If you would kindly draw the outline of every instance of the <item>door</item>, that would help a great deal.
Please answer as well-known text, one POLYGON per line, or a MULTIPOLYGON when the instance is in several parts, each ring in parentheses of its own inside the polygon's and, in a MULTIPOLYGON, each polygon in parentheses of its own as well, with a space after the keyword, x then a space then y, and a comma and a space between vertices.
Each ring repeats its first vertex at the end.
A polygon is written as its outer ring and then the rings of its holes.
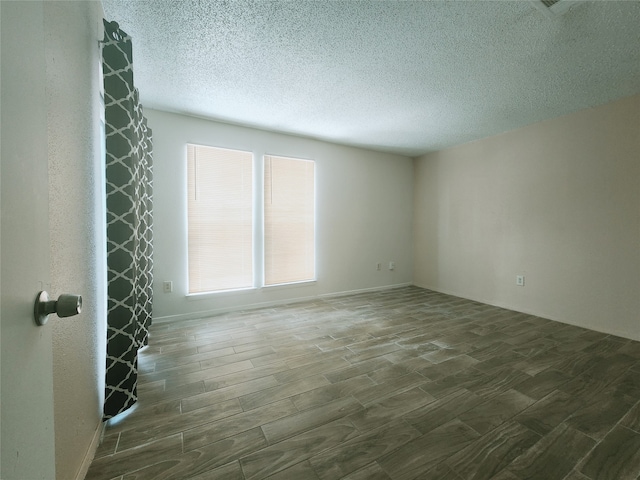
POLYGON ((44 35, 43 2, 0 2, 1 40, 1 145, 0 193, 1 220, 0 233, 0 311, 0 356, 1 434, 0 477, 4 480, 55 479, 55 467, 51 325, 36 326, 33 316, 33 307, 37 292, 47 287, 49 272, 48 177, 47 142, 47 104, 45 90, 46 69, 44 35))

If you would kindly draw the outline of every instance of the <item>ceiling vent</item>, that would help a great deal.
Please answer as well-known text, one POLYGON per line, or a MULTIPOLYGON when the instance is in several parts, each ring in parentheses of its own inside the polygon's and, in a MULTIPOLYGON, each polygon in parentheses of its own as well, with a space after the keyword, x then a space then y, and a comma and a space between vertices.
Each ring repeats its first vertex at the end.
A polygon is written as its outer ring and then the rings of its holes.
POLYGON ((567 12, 569 8, 575 4, 579 3, 579 1, 573 0, 531 0, 531 3, 541 12, 547 17, 552 18, 559 16, 567 12))

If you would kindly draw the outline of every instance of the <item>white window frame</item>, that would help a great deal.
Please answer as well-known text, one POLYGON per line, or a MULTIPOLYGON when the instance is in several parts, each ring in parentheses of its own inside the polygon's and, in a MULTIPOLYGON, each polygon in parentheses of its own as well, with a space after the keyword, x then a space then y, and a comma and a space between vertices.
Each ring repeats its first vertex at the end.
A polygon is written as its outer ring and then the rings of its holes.
MULTIPOLYGON (((258 154, 254 151, 226 146, 216 146, 193 142, 189 142, 188 145, 217 148, 227 150, 252 153, 253 159, 253 285, 250 287, 190 293, 188 284, 186 297, 193 299, 203 299, 212 296, 220 296, 247 293, 260 289, 275 289, 288 288, 314 284, 317 282, 318 270, 317 255, 318 251, 317 212, 317 164, 315 160, 299 156, 291 156, 272 153, 258 154), (314 164, 313 187, 313 224, 314 230, 313 247, 314 251, 313 260, 313 266, 314 274, 312 279, 268 285, 265 284, 265 222, 264 205, 265 179, 264 170, 265 160, 267 156, 310 162, 314 164)), ((185 204, 186 234, 187 251, 189 242, 188 211, 188 200, 185 204)), ((187 285, 189 282, 189 260, 188 251, 185 260, 185 269, 187 285)), ((185 171, 187 168, 187 145, 184 151, 185 159, 185 171)), ((189 194, 188 183, 186 190, 187 199, 189 194)))

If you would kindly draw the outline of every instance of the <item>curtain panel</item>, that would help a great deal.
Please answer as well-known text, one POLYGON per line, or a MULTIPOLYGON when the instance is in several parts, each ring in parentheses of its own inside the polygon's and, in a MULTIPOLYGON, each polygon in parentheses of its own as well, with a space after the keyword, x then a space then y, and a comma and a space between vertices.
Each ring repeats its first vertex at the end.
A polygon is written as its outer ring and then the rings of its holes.
POLYGON ((106 385, 104 411, 104 418, 108 419, 126 410, 137 401, 137 351, 148 343, 148 331, 152 316, 152 252, 152 132, 148 127, 133 79, 131 38, 119 28, 118 23, 104 21, 105 36, 102 47, 105 114, 106 160, 107 287, 108 291, 106 385))

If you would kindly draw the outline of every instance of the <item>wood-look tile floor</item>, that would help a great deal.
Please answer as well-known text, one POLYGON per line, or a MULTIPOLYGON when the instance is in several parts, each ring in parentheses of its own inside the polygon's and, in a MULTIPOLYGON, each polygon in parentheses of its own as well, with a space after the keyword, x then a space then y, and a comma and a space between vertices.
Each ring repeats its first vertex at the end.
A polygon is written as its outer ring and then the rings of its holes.
POLYGON ((640 343, 414 287, 340 297, 152 326, 149 346, 140 352, 139 402, 128 415, 111 421, 86 478, 90 480, 197 479, 365 479, 626 480, 640 477, 640 343))

